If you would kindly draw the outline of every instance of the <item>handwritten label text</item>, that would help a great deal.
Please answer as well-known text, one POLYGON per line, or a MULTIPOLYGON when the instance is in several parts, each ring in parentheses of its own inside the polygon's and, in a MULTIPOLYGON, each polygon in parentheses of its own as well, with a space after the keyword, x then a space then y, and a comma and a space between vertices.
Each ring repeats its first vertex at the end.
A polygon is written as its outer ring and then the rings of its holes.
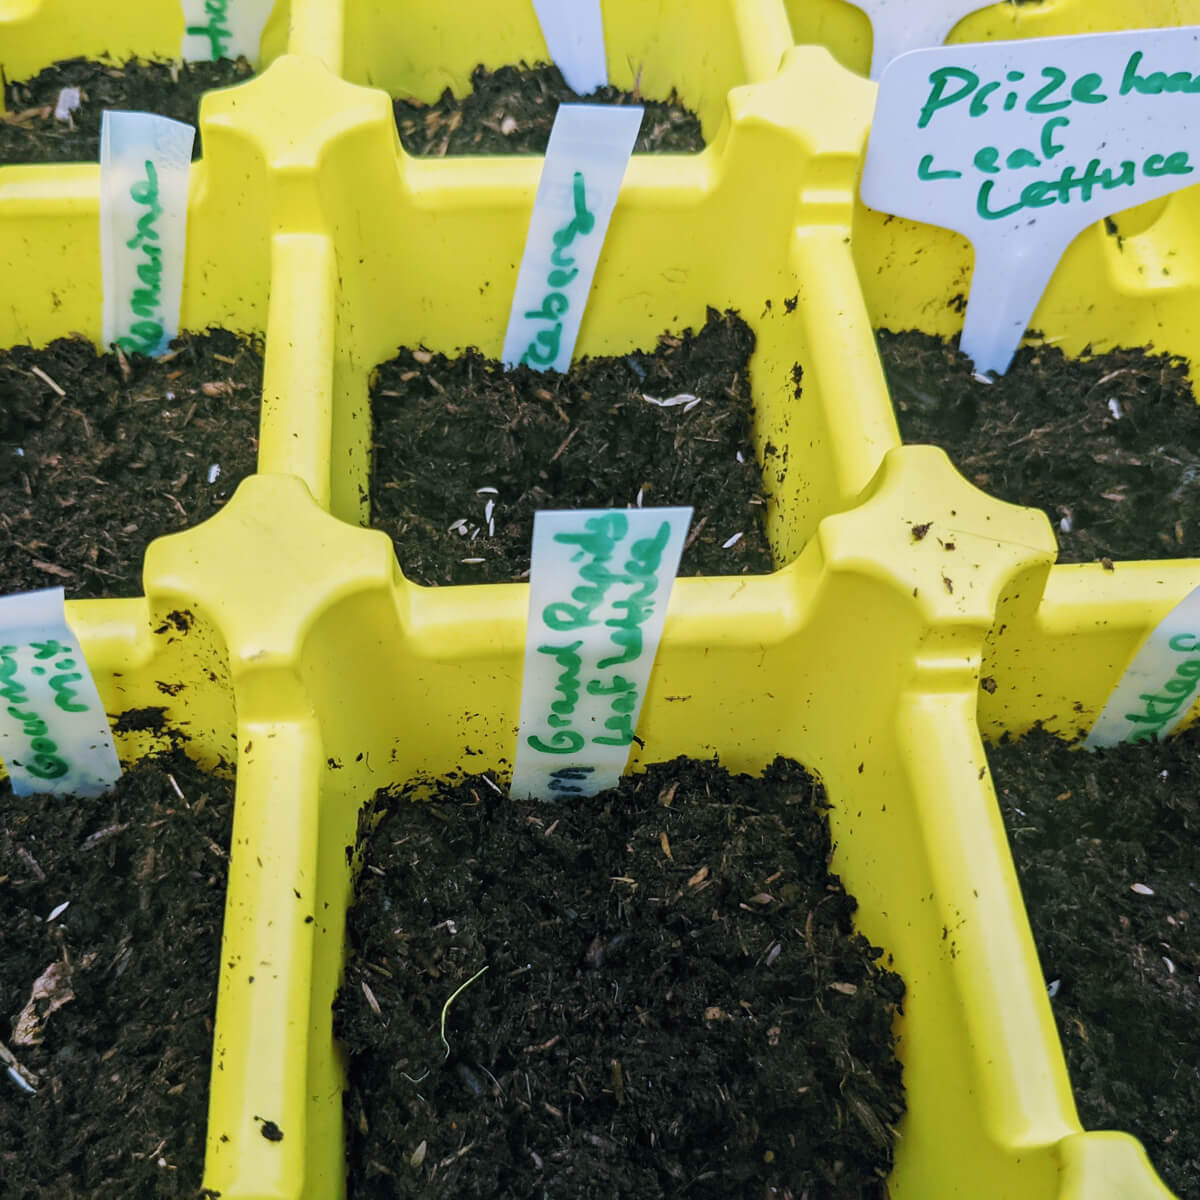
POLYGON ((628 756, 665 617, 665 611, 691 513, 688 508, 537 513, 535 524, 531 598, 514 794, 593 794, 616 783, 628 756))
POLYGON ((1007 369, 1059 259, 1081 230, 1107 216, 1195 183, 1200 177, 1200 26, 961 45, 915 51, 895 59, 883 74, 862 182, 862 198, 872 208, 958 231, 970 239, 976 256, 960 347, 981 371, 1007 369))
POLYGON ((637 106, 566 104, 559 105, 542 169, 512 303, 502 356, 503 363, 564 372, 569 368, 600 254, 644 112, 637 106))
POLYGON ((105 714, 77 641, 64 621, 62 588, 44 591, 0 597, 0 753, 18 795, 50 790, 88 794, 104 790, 121 776, 105 714))

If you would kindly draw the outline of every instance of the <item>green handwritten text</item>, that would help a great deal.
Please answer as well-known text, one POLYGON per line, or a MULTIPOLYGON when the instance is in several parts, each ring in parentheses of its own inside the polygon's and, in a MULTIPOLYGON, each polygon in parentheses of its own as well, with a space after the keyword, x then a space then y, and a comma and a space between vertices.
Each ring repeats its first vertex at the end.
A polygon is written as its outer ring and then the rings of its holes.
POLYGON ((1133 742, 1153 739, 1192 698, 1200 684, 1200 638, 1190 634, 1179 634, 1170 639, 1167 646, 1177 653, 1191 655, 1176 666, 1171 678, 1164 683, 1159 692, 1143 693, 1138 698, 1145 703, 1139 712, 1125 714, 1123 718, 1139 728, 1125 740, 1133 742))
POLYGON ((159 319, 161 303, 162 253, 157 222, 163 211, 159 198, 158 176, 153 162, 147 158, 145 162, 146 179, 133 184, 129 193, 134 202, 147 210, 138 220, 135 235, 124 244, 130 249, 141 250, 146 259, 136 267, 138 278, 145 286, 134 290, 130 303, 133 315, 141 319, 132 322, 128 335, 117 339, 117 345, 130 352, 151 353, 162 339, 163 327, 159 319))
POLYGON ((207 37, 210 43, 211 57, 214 61, 224 56, 228 43, 232 38, 232 31, 223 22, 227 20, 229 0, 206 0, 205 11, 208 20, 206 24, 195 26, 186 26, 186 34, 196 36, 207 37))
POLYGON ((550 366, 558 357, 561 343, 562 327, 561 317, 569 311, 570 301, 559 289, 566 287, 579 272, 574 266, 575 259, 564 254, 577 235, 587 235, 595 226, 595 216, 586 207, 585 181, 582 172, 575 172, 573 178, 574 214, 569 222, 552 235, 554 248, 550 256, 553 269, 547 274, 547 283, 552 290, 544 298, 540 309, 524 312, 524 316, 531 320, 544 320, 552 323, 549 327, 538 331, 519 361, 525 365, 550 366))
MULTIPOLYGON (((49 725, 45 718, 30 705, 26 686, 16 679, 19 668, 15 645, 2 645, 0 649, 0 697, 9 702, 6 711, 9 717, 20 723, 33 755, 32 760, 13 760, 32 776, 43 781, 59 778, 68 772, 69 764, 59 753, 59 745, 49 735, 49 725)), ((54 704, 68 712, 86 711, 87 705, 73 706, 68 683, 82 678, 77 674, 61 674, 50 678, 49 683, 56 693, 54 704)), ((35 659, 44 660, 69 650, 56 642, 32 643, 36 651, 35 659)), ((56 669, 68 672, 76 663, 68 656, 55 664, 56 669)), ((47 668, 33 667, 35 673, 42 674, 47 668)))

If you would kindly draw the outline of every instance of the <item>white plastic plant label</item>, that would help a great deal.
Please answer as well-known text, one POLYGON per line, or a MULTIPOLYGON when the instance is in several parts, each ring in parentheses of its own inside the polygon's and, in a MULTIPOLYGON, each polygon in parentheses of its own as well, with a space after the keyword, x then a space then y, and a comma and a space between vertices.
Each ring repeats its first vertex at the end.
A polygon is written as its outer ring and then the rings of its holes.
POLYGON ((599 257, 644 112, 640 106, 579 105, 559 106, 547 148, 509 318, 502 358, 506 365, 528 364, 538 370, 553 369, 564 373, 569 367, 599 257))
POLYGON ((958 23, 970 13, 988 6, 988 0, 920 0, 919 4, 911 0, 850 0, 871 18, 873 45, 870 78, 878 79, 891 60, 906 52, 927 47, 940 46, 958 23))
POLYGON ((517 753, 511 794, 542 799, 593 795, 617 784, 626 764, 664 623, 667 605, 692 514, 692 508, 647 508, 622 510, 542 511, 535 514, 528 623, 517 753))
POLYGON ((65 620, 63 588, 0 596, 0 753, 17 796, 43 792, 94 797, 108 790, 122 775, 104 708, 78 642, 65 620))
POLYGON ((1170 612, 1140 647, 1086 739, 1085 748, 1092 749, 1165 737, 1188 715, 1200 683, 1200 590, 1198 586, 1170 612))
POLYGON ((187 61, 211 61, 242 56, 253 62, 258 60, 261 35, 276 0, 180 0, 186 23, 181 45, 181 57, 187 61))
POLYGON ((164 352, 178 331, 186 244, 188 185, 195 127, 153 114, 107 111, 102 115, 100 165, 100 227, 103 292, 103 337, 106 347, 114 343, 126 351, 154 355, 164 352))
POLYGON ((585 96, 608 84, 605 47, 600 0, 532 0, 552 60, 559 69, 568 85, 577 95, 585 96))
POLYGON ((1200 26, 940 48, 908 53, 890 63, 881 82, 862 183, 862 200, 878 210, 956 230, 973 241, 974 273, 960 346, 980 371, 1005 372, 1061 255, 1081 230, 1104 217, 1200 181, 1194 156, 1200 149, 1200 26))

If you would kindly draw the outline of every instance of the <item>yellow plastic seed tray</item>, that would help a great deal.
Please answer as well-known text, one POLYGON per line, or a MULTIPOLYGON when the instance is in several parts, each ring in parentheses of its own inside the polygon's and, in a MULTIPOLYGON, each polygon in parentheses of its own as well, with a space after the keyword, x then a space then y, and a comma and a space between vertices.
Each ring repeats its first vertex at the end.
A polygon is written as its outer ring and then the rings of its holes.
MULTIPOLYGON (((1051 568, 1056 547, 1044 516, 996 502, 965 484, 938 450, 899 446, 859 278, 870 245, 854 195, 875 90, 816 46, 788 49, 783 5, 745 0, 650 5, 605 3, 610 71, 618 85, 678 90, 700 112, 710 146, 698 156, 634 157, 601 260, 578 352, 617 352, 652 343, 662 329, 700 324, 707 304, 739 308, 759 339, 752 366, 759 450, 765 452, 774 575, 679 580, 639 730, 647 745, 633 762, 717 753, 731 769, 756 770, 782 752, 822 773, 831 795, 836 868, 859 899, 861 930, 892 954, 910 989, 899 1029, 909 1106, 889 1188, 893 1199, 1163 1200, 1169 1196, 1131 1137, 1080 1131, 977 730, 1014 729, 1076 701, 1096 711, 1141 637, 1193 584, 1186 566, 1161 570, 1153 589, 1122 563, 1092 596, 1085 568, 1051 568), (943 537, 915 540, 912 526, 933 521, 943 537), (992 697, 979 691, 981 668, 1001 684, 992 697)), ((193 172, 182 323, 266 333, 259 469, 211 521, 153 544, 145 558, 145 597, 67 605, 109 712, 162 702, 201 759, 237 761, 237 794, 214 1050, 205 1185, 227 1200, 336 1200, 343 1192, 341 1069, 331 1027, 358 809, 378 787, 471 765, 507 774, 514 753, 528 588, 522 584, 428 589, 408 583, 389 537, 363 528, 371 485, 368 374, 400 344, 499 351, 540 164, 537 158, 414 161, 398 147, 388 90, 432 98, 476 65, 546 57, 525 5, 472 3, 450 21, 440 5, 295 0, 267 26, 259 78, 204 100, 204 159, 193 172), (256 1117, 275 1121, 284 1140, 266 1141, 256 1117)), ((98 169, 79 165, 0 167, 0 344, 99 331, 98 169)), ((62 31, 85 0, 0 1, 0 48, 17 29, 30 70, 71 53, 96 53, 103 28, 73 43, 62 31)), ((176 35, 168 17, 143 31, 126 4, 104 5, 128 24, 127 48, 149 54, 176 35)), ((917 308, 918 272, 900 293, 917 308)), ((151 746, 122 739, 127 760, 151 746)))
MULTIPOLYGON (((946 40, 946 44, 1059 36, 1140 28, 1175 27, 1200 22, 1200 5, 1194 0, 1039 0, 1035 3, 1006 0, 989 5, 984 4, 958 22, 946 40)), ((872 28, 868 15, 849 0, 784 0, 794 41, 828 46, 841 64, 863 75, 869 72, 872 44, 872 28)))
MULTIPOLYGON (((1145 345, 1200 363, 1200 240, 1200 187, 1194 186, 1117 214, 1084 230, 1065 252, 1029 325, 1069 354, 1145 345)), ((972 277, 973 250, 961 234, 870 210, 860 202, 854 220, 854 254, 873 327, 897 331, 917 329, 946 338, 958 336, 972 277)), ((1124 0, 1049 0, 1045 4, 995 4, 964 19, 951 34, 950 43, 1111 31, 1116 29, 1200 24, 1200 1, 1166 0, 1134 5, 1124 0)), ((795 0, 790 7, 794 23, 815 36, 826 26, 816 14, 828 13, 827 40, 841 59, 863 70, 870 54, 869 25, 862 13, 839 0, 795 0)))

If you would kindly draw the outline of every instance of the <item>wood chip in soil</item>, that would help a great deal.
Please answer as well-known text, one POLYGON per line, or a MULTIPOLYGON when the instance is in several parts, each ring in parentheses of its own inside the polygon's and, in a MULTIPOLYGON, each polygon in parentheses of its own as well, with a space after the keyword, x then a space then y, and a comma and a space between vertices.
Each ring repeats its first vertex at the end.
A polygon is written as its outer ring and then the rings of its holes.
POLYGON ((823 789, 800 765, 780 758, 760 778, 726 773, 714 764, 679 759, 623 779, 618 788, 570 807, 513 801, 480 776, 439 784, 429 802, 412 803, 405 791, 375 797, 385 814, 367 839, 355 906, 349 914, 350 963, 335 1009, 335 1030, 349 1050, 349 1088, 344 1099, 352 1199, 479 1196, 570 1200, 622 1196, 883 1198, 905 1097, 891 1031, 905 985, 853 926, 855 903, 828 869, 830 842, 823 789), (449 1057, 439 1036, 443 1010, 449 1057))
POLYGON ((78 58, 55 62, 30 79, 5 85, 6 112, 0 113, 0 164, 98 161, 102 112, 106 109, 150 112, 197 126, 192 158, 201 156, 198 114, 203 93, 245 81, 254 71, 244 58, 206 62, 145 62, 136 60, 118 64, 78 58), (81 105, 61 121, 55 115, 62 89, 79 88, 81 105))
POLYGON ((7 593, 62 585, 70 598, 140 595, 143 554, 153 538, 197 525, 220 509, 243 477, 255 470, 262 363, 259 349, 225 330, 178 337, 161 359, 100 353, 82 338, 60 339, 39 350, 21 345, 0 353, 0 578, 7 593))
MULTIPOLYGON (((557 67, 550 65, 527 66, 523 64, 490 71, 480 64, 471 74, 471 91, 459 99, 448 87, 436 103, 428 105, 410 97, 394 100, 394 114, 403 148, 412 155, 441 157, 446 155, 544 153, 558 106, 584 99, 569 89, 557 67)), ((647 99, 638 92, 625 92, 608 85, 586 96, 586 103, 639 104, 646 109, 634 152, 698 152, 705 146, 698 117, 684 106, 673 90, 666 100, 647 99)))
POLYGON ((1044 343, 1022 346, 1008 372, 990 384, 974 379, 972 363, 949 343, 919 332, 879 333, 879 347, 904 441, 940 444, 968 480, 1004 501, 1044 509, 1053 525, 1062 562, 1200 556, 1200 413, 1182 359, 1135 348, 1075 359, 1044 343))
POLYGON ((1200 728, 1158 743, 1127 744, 1093 753, 1081 751, 1039 730, 1011 743, 989 747, 988 757, 1056 1021, 1084 1128, 1122 1130, 1142 1141, 1154 1166, 1178 1197, 1200 1196, 1200 1074, 1195 1067, 1200 1060, 1200 728))
POLYGON ((696 509, 680 574, 726 575, 770 572, 773 565, 765 530, 765 495, 752 437, 753 408, 748 374, 755 334, 735 313, 710 311, 701 331, 662 336, 655 351, 580 360, 565 374, 519 366, 511 370, 471 349, 456 359, 407 348, 377 370, 371 392, 375 442, 372 475, 372 524, 393 537, 402 570, 409 579, 429 585, 516 581, 528 576, 534 511, 539 509, 687 505, 696 509), (645 397, 678 401, 664 407, 645 397))
POLYGON ((212 1032, 217 988, 233 794, 232 782, 202 771, 177 750, 131 767, 111 793, 97 799, 12 795, 7 779, 0 786, 0 1040, 37 1089, 32 1096, 0 1070, 0 1192, 13 1200, 144 1200, 197 1196, 203 1169, 212 1032))

